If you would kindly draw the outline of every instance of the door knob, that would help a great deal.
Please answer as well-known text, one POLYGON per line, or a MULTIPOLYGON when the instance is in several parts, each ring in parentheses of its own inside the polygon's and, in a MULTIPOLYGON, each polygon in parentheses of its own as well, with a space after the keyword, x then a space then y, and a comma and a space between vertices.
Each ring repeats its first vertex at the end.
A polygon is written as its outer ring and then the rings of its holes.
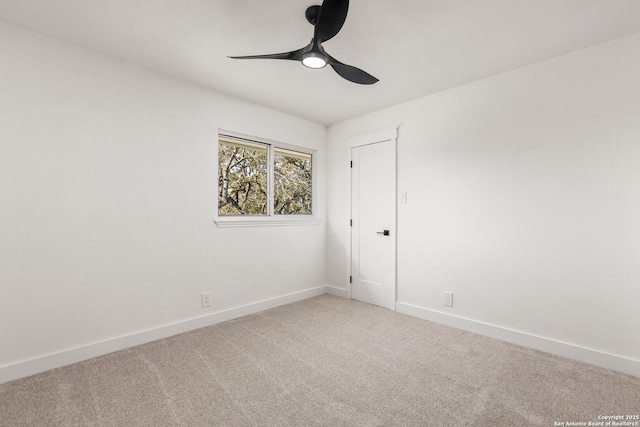
POLYGON ((389 236, 389 230, 385 230, 377 232, 377 234, 380 234, 385 236, 389 236))

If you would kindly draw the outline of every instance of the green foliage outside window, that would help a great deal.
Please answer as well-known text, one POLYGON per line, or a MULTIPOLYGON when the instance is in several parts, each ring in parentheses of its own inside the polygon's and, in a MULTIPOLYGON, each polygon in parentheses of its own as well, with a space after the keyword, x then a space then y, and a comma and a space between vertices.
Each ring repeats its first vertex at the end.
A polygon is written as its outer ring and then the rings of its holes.
POLYGON ((312 182, 311 155, 303 153, 294 152, 286 150, 275 149, 274 160, 274 213, 283 215, 292 214, 301 214, 308 215, 312 213, 311 207, 312 197, 312 182))
POLYGON ((244 215, 265 215, 272 213, 279 215, 310 215, 312 211, 312 158, 311 154, 277 148, 273 148, 273 189, 270 188, 268 174, 270 145, 221 136, 218 149, 218 212, 221 216, 244 215), (273 206, 267 210, 270 191, 273 191, 273 206))
POLYGON ((267 197, 267 146, 260 144, 236 143, 220 141, 219 145, 218 184, 219 189, 218 210, 220 215, 266 215, 267 197))

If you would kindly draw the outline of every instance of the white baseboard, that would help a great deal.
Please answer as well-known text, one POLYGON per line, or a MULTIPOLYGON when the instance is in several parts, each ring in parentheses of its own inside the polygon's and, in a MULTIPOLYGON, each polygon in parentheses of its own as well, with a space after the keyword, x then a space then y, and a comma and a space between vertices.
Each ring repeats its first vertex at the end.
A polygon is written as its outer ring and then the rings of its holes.
POLYGON ((545 352, 590 364, 638 377, 640 377, 640 361, 627 358, 576 345, 518 331, 445 313, 397 301, 396 306, 397 312, 420 318, 460 329, 476 333, 545 352))
POLYGON ((284 295, 201 316, 111 339, 82 346, 0 367, 0 384, 39 373, 48 370, 68 365, 117 351, 175 335, 259 312, 327 293, 327 286, 321 286, 316 288, 284 295))
POLYGON ((329 285, 326 285, 327 292, 326 293, 336 296, 347 298, 347 290, 329 285))

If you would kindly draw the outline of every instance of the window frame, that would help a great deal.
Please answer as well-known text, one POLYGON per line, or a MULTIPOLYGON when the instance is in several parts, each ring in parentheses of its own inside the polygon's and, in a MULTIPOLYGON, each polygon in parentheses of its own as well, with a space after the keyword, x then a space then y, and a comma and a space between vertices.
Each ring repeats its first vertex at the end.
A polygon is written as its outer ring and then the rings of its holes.
POLYGON ((293 226, 316 225, 321 222, 318 216, 317 194, 318 190, 317 185, 318 181, 316 156, 317 150, 244 134, 227 130, 219 129, 217 134, 215 150, 216 180, 216 196, 218 192, 218 157, 220 138, 225 137, 242 140, 252 143, 263 144, 267 146, 267 213, 262 215, 220 215, 218 205, 218 195, 215 199, 215 210, 214 221, 218 227, 254 227, 277 226, 293 226), (274 213, 274 152, 276 148, 298 152, 311 155, 312 180, 311 184, 312 214, 306 215, 283 215, 274 213))

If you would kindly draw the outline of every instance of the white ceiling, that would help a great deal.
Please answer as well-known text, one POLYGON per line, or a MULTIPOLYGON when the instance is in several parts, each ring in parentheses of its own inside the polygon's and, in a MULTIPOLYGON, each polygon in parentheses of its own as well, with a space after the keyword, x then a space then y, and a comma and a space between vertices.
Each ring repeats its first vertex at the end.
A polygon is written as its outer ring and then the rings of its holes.
POLYGON ((330 68, 311 70, 294 61, 258 60, 232 60, 226 56, 274 53, 294 50, 307 45, 314 29, 304 18, 305 8, 322 0, 0 0, 1 21, 193 82, 203 86, 327 125, 532 63, 628 35, 640 32, 640 0, 351 0, 347 21, 339 35, 324 44, 325 49, 338 60, 363 69, 381 80, 373 86, 357 85, 342 79, 330 68))

